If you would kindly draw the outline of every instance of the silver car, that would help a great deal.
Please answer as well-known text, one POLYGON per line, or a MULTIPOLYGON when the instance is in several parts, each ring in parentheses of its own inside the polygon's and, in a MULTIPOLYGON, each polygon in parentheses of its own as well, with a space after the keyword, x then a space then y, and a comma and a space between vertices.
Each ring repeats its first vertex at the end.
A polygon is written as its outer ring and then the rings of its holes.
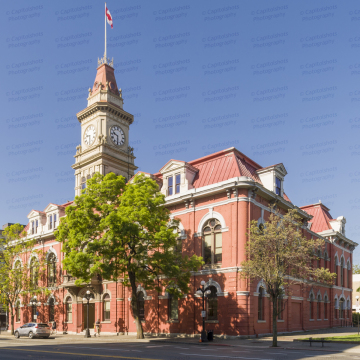
POLYGON ((36 337, 49 338, 51 331, 49 325, 45 323, 27 323, 22 326, 16 329, 14 333, 15 337, 18 338, 21 336, 26 336, 30 338, 36 337))

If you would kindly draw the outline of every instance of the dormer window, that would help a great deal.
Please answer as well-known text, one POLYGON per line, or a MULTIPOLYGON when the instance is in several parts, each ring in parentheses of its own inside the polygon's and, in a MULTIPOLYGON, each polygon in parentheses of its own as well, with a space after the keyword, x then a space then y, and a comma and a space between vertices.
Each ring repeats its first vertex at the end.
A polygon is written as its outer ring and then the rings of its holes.
POLYGON ((167 178, 168 182, 168 196, 169 196, 173 195, 173 178, 172 176, 167 178))
POLYGON ((32 229, 31 234, 35 234, 35 221, 32 221, 32 229))
POLYGON ((38 231, 38 220, 36 220, 35 223, 35 233, 39 232, 38 231))
POLYGON ((52 215, 49 215, 48 219, 49 219, 48 229, 50 229, 48 230, 52 229, 52 215))
POLYGON ((275 185, 276 185, 275 189, 275 193, 280 196, 281 194, 281 180, 277 177, 275 177, 276 182, 275 185))
POLYGON ((54 225, 54 229, 56 229, 56 225, 57 217, 55 213, 53 216, 54 225))

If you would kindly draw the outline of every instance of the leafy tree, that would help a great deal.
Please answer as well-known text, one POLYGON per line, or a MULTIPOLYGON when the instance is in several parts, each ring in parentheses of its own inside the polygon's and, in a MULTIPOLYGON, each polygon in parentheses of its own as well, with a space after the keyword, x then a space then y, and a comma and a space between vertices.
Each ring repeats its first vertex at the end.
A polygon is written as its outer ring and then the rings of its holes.
POLYGON ((23 226, 19 224, 13 224, 5 229, 0 240, 0 292, 3 299, 9 310, 11 321, 11 334, 14 334, 14 311, 16 303, 20 298, 20 295, 24 295, 27 293, 40 293, 41 289, 38 285, 38 281, 44 271, 45 267, 41 251, 32 250, 37 240, 26 240, 26 232, 23 231, 23 226), (36 268, 33 269, 32 276, 30 276, 30 270, 27 262, 26 257, 30 252, 38 255, 38 260, 36 264, 36 268))
POLYGON ((360 274, 360 265, 358 264, 354 265, 353 266, 353 274, 360 274))
POLYGON ((291 292, 291 286, 295 284, 308 284, 311 277, 311 282, 321 282, 332 283, 336 275, 323 268, 314 268, 313 263, 318 259, 317 250, 323 248, 324 244, 323 240, 315 238, 310 240, 306 238, 302 235, 302 224, 301 219, 295 210, 289 210, 285 215, 281 215, 278 211, 272 209, 268 221, 259 228, 256 221, 252 221, 248 233, 248 241, 246 247, 246 253, 247 259, 242 264, 242 276, 252 279, 263 279, 266 287, 266 291, 270 296, 272 304, 273 332, 273 342, 272 346, 277 347, 277 320, 279 315, 283 310, 279 305, 283 296, 291 292))
POLYGON ((89 283, 94 276, 100 275, 103 279, 116 281, 123 277, 125 286, 131 287, 131 305, 137 329, 137 338, 143 338, 143 331, 139 314, 137 295, 137 285, 141 284, 146 289, 160 289, 158 285, 160 275, 163 286, 169 286, 172 293, 178 297, 182 293, 187 293, 189 289, 190 271, 197 270, 202 263, 202 259, 194 255, 190 258, 176 251, 178 234, 174 230, 177 226, 177 221, 170 222, 170 212, 165 206, 165 196, 159 192, 158 184, 153 180, 143 175, 137 175, 131 183, 125 184, 124 177, 110 173, 105 176, 96 173, 93 178, 87 181, 87 187, 83 194, 75 198, 75 205, 66 208, 66 217, 62 218, 55 236, 64 244, 63 249, 65 256, 63 262, 65 270, 77 278, 76 284, 89 283))

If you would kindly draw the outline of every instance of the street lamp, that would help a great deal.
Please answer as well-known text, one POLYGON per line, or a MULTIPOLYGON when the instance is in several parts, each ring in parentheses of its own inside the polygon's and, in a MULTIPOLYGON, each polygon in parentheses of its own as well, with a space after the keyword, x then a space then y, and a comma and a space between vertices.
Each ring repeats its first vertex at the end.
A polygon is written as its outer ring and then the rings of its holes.
POLYGON ((197 289, 196 294, 200 296, 202 296, 202 315, 201 313, 203 320, 203 329, 201 333, 201 342, 208 342, 207 337, 205 329, 205 319, 206 315, 205 306, 205 296, 211 294, 211 290, 205 290, 205 280, 201 281, 201 285, 200 288, 197 289))
POLYGON ((88 291, 87 289, 86 294, 83 299, 83 301, 87 301, 87 327, 86 332, 84 337, 86 338, 90 338, 91 337, 89 327, 89 304, 90 300, 93 300, 93 298, 89 290, 88 291))
POLYGON ((356 311, 358 314, 358 336, 359 334, 359 327, 360 315, 359 300, 359 296, 356 296, 356 300, 357 302, 356 307, 356 311))

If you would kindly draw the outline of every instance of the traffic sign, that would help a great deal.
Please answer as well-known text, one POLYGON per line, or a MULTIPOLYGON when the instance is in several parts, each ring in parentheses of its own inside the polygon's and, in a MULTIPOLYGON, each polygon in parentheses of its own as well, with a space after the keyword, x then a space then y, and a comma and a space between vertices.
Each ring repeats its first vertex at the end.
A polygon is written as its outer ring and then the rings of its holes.
POLYGON ((206 311, 201 311, 201 317, 204 318, 206 317, 206 311))

